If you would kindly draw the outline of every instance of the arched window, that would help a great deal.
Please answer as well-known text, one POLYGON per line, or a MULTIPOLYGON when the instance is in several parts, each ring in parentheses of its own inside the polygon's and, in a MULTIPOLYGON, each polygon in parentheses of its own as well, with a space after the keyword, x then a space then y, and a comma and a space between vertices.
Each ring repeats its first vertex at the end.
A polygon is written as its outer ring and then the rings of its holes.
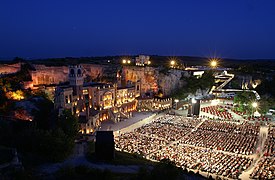
POLYGON ((78 75, 81 75, 81 69, 77 69, 79 70, 77 71, 78 75))
POLYGON ((74 69, 71 69, 70 72, 70 74, 74 75, 74 69))

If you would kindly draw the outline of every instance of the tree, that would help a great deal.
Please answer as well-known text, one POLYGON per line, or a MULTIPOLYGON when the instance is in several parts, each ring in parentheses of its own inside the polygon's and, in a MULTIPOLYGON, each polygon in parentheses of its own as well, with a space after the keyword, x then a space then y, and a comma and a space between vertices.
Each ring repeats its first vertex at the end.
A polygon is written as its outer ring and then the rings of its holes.
POLYGON ((34 117, 34 121, 39 129, 49 130, 50 129, 52 124, 53 124, 52 119, 54 118, 53 115, 53 103, 49 100, 46 98, 42 96, 43 97, 36 97, 40 99, 35 103, 35 105, 37 110, 34 113, 33 111, 34 117))
POLYGON ((57 126, 63 130, 65 134, 69 136, 70 138, 74 139, 79 131, 79 127, 77 119, 74 115, 73 116, 70 110, 65 110, 61 113, 63 114, 59 117, 58 118, 57 126))
POLYGON ((238 104, 239 105, 235 108, 239 111, 243 112, 248 111, 250 113, 252 113, 253 109, 251 105, 252 102, 256 101, 256 98, 254 94, 250 92, 248 92, 242 91, 244 92, 239 92, 235 95, 234 99, 234 103, 238 104))

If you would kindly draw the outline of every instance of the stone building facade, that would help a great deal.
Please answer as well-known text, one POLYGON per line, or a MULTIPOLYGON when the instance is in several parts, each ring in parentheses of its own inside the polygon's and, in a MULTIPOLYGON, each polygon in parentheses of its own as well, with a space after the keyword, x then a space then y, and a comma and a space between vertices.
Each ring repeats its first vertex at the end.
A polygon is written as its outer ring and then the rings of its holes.
MULTIPOLYGON (((119 121, 123 118, 128 118, 132 116, 132 112, 136 110, 137 102, 136 97, 140 96, 140 85, 139 81, 135 83, 127 83, 126 86, 118 86, 118 84, 124 84, 126 83, 118 82, 113 84, 92 82, 88 83, 83 83, 83 67, 80 65, 76 65, 72 66, 69 66, 69 74, 68 76, 69 84, 64 86, 58 86, 56 90, 55 97, 55 109, 59 109, 60 114, 64 109, 70 109, 72 113, 78 115, 82 133, 91 133, 99 127, 102 121, 107 120, 111 120, 115 122, 119 121)), ((118 81, 122 81, 119 78, 118 81)))

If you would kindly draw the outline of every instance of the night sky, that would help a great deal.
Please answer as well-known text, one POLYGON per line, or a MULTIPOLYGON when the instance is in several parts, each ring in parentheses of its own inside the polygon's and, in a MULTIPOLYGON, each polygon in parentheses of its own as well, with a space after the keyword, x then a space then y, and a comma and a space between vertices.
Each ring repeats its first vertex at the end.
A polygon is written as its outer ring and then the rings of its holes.
POLYGON ((18 57, 29 58, 69 57, 116 55, 131 55, 142 54, 175 56, 180 55, 209 57, 250 58, 275 58, 275 0, 148 0, 76 0, 72 1, 66 0, 0 0, 0 59, 18 57))

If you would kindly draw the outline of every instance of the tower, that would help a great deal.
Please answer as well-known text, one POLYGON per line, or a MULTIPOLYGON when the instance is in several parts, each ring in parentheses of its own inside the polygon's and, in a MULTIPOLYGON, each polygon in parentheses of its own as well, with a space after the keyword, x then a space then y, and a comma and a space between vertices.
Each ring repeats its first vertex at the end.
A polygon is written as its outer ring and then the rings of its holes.
POLYGON ((73 88, 73 93, 74 97, 76 94, 80 99, 82 96, 82 89, 84 80, 83 75, 83 70, 81 65, 71 65, 73 66, 69 66, 69 82, 70 84, 73 88))
POLYGON ((135 84, 135 97, 139 97, 141 94, 141 83, 139 79, 135 84))

